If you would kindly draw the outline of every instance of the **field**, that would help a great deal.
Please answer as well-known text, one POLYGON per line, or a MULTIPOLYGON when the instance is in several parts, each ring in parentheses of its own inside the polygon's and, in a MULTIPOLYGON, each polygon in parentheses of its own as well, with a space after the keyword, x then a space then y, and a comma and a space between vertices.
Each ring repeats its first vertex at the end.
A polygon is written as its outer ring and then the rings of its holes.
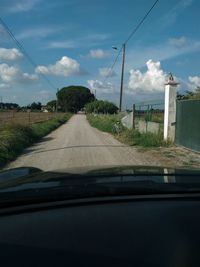
POLYGON ((63 115, 65 113, 53 113, 35 112, 20 112, 12 111, 8 111, 6 112, 0 112, 0 126, 2 126, 6 124, 14 124, 29 125, 40 122, 46 121, 55 117, 59 115, 63 115))

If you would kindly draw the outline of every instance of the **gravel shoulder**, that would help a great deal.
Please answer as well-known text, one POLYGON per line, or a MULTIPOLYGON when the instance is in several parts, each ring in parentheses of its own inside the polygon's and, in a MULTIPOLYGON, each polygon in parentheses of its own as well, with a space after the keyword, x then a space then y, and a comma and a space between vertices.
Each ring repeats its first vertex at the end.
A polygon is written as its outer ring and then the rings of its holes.
POLYGON ((79 114, 74 116, 66 123, 34 145, 26 149, 23 154, 14 161, 5 167, 8 168, 13 168, 25 166, 34 167, 47 171, 70 168, 83 167, 89 167, 96 168, 110 166, 130 165, 163 166, 167 167, 184 166, 184 167, 191 166, 191 164, 200 168, 200 154, 186 151, 185 149, 179 148, 161 148, 153 150, 146 150, 128 146, 119 142, 112 135, 100 131, 90 126, 85 115, 79 114), (183 164, 184 161, 189 162, 189 164, 183 164))

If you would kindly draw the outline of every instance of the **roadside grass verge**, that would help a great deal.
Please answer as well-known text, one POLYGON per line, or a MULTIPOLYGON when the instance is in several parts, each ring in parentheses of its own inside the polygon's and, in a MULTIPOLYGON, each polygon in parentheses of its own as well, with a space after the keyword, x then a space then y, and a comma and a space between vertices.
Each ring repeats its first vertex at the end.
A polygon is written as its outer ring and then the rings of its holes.
POLYGON ((87 119, 92 127, 96 128, 102 131, 110 133, 113 133, 113 128, 116 123, 120 122, 121 116, 117 114, 111 115, 103 115, 87 114, 87 119))
POLYGON ((127 144, 131 146, 140 146, 146 148, 159 147, 164 146, 168 146, 171 144, 166 142, 163 139, 163 134, 161 133, 157 134, 149 133, 140 133, 139 131, 125 128, 121 123, 120 119, 121 119, 120 115, 98 115, 88 114, 87 116, 88 122, 89 120, 90 125, 102 131, 110 133, 114 135, 116 139, 117 139, 121 142, 127 144), (118 124, 119 131, 120 132, 116 133, 114 125, 118 124))
POLYGON ((47 121, 39 123, 36 123, 30 126, 25 126, 16 124, 12 124, 0 127, 0 168, 10 161, 15 159, 24 149, 40 139, 51 132, 70 119, 71 114, 64 114, 66 115, 61 115, 47 121))

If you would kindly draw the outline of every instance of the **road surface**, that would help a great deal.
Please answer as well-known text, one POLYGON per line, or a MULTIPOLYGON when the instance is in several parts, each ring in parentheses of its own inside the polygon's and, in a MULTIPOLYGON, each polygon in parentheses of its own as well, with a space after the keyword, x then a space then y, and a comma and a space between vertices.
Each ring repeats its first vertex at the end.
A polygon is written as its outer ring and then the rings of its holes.
POLYGON ((155 166, 162 165, 160 161, 147 153, 138 152, 136 148, 125 145, 119 142, 111 135, 100 131, 90 126, 85 115, 74 115, 68 122, 57 129, 37 143, 29 148, 25 149, 24 153, 6 167, 7 168, 13 168, 25 166, 30 166, 39 168, 45 171, 79 167, 95 167, 127 165, 153 165, 155 166))

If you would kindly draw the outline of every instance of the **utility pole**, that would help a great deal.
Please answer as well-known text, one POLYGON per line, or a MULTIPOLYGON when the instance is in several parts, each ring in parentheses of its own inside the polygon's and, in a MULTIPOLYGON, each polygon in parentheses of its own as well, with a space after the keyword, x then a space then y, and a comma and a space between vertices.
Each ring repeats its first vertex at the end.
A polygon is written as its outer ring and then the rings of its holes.
POLYGON ((58 93, 59 89, 57 89, 56 100, 56 114, 58 111, 58 93))
POLYGON ((1 102, 1 109, 3 109, 3 98, 4 97, 0 96, 1 102))
POLYGON ((120 94, 120 99, 119 108, 119 112, 123 111, 122 110, 122 102, 123 92, 123 88, 124 72, 125 58, 126 48, 126 44, 124 43, 122 47, 122 66, 121 79, 120 94))

